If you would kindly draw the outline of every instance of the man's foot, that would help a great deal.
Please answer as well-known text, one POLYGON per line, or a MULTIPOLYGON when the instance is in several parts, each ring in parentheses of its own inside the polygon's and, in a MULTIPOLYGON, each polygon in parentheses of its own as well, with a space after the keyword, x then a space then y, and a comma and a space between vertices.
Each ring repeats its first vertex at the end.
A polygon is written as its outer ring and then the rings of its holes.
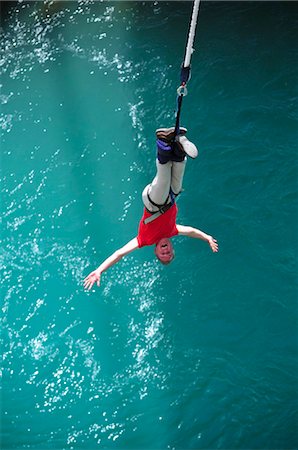
MULTIPOLYGON (((175 135, 175 127, 172 127, 168 128, 160 128, 156 130, 156 138, 162 140, 166 142, 170 142, 174 141, 175 135)), ((181 127, 180 126, 178 135, 181 136, 185 135, 187 133, 187 129, 183 127, 181 127)))
POLYGON ((170 128, 161 128, 156 130, 157 142, 158 154, 158 158, 161 164, 165 164, 166 162, 171 161, 182 162, 186 155, 192 158, 196 158, 198 155, 198 151, 196 146, 191 142, 185 136, 187 129, 180 126, 178 135, 175 136, 175 127, 170 128))
POLYGON ((172 148, 173 144, 166 143, 166 142, 160 139, 157 139, 156 143, 157 145, 157 157, 159 161, 161 164, 165 164, 170 161, 172 160, 172 154, 173 156, 172 148))
POLYGON ((196 146, 191 142, 183 135, 178 135, 175 140, 176 144, 180 151, 184 152, 186 155, 193 159, 197 157, 198 155, 198 150, 196 146))

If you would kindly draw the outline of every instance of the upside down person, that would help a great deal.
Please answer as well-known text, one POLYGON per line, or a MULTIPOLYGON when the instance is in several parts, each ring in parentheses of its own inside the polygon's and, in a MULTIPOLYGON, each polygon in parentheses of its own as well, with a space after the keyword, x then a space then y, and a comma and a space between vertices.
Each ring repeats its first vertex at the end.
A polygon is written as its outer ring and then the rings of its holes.
POLYGON ((186 155, 194 159, 198 154, 196 146, 185 137, 187 130, 181 127, 176 138, 174 128, 163 128, 156 131, 157 141, 157 157, 156 161, 157 173, 152 183, 146 186, 142 194, 144 206, 144 212, 139 224, 138 235, 110 256, 95 270, 90 273, 84 280, 84 287, 90 291, 95 282, 99 286, 102 273, 119 261, 126 255, 143 246, 155 245, 155 255, 162 264, 168 264, 173 260, 175 255, 171 238, 177 235, 181 235, 206 241, 213 252, 218 252, 218 245, 216 239, 200 230, 192 227, 176 224, 177 208, 175 198, 181 191, 186 162, 186 155))

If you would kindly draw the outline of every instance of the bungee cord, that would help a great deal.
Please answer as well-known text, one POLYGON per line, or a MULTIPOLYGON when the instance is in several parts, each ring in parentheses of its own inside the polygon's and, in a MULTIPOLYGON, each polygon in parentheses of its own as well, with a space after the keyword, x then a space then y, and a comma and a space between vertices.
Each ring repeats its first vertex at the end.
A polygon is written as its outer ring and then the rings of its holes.
POLYGON ((197 23, 198 16, 199 10, 200 0, 195 0, 194 3, 191 22, 187 45, 186 50, 184 62, 184 67, 186 67, 190 66, 190 62, 193 51, 193 45, 197 23))
POLYGON ((177 109, 176 116, 175 131, 174 133, 175 137, 178 135, 180 127, 180 117, 183 97, 187 95, 187 89, 186 85, 190 78, 191 74, 191 67, 190 63, 192 54, 194 50, 193 46, 194 42, 199 12, 200 0, 195 0, 193 6, 192 16, 189 31, 187 44, 185 52, 184 62, 182 63, 180 75, 180 85, 177 90, 177 109))

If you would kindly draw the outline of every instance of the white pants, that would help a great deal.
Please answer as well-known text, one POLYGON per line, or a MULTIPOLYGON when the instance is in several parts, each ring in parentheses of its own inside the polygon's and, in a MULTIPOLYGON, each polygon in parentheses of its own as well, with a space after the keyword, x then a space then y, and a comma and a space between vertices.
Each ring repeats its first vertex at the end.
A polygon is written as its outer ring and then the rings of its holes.
POLYGON ((158 211, 158 207, 154 205, 149 201, 148 194, 149 194, 151 200, 156 204, 161 206, 165 204, 166 201, 170 202, 169 194, 170 188, 175 195, 179 194, 182 189, 182 185, 186 162, 186 157, 183 162, 178 162, 170 161, 165 164, 161 164, 158 160, 156 160, 157 172, 155 177, 151 184, 147 185, 143 191, 142 195, 142 199, 145 206, 150 212, 154 212, 158 211))

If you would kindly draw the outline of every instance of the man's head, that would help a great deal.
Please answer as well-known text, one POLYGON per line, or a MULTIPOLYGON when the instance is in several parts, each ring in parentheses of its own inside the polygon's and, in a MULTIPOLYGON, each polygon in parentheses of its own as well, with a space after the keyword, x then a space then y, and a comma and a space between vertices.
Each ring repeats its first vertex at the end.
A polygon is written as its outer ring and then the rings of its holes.
POLYGON ((170 239, 166 238, 162 238, 156 245, 155 250, 155 254, 161 263, 165 265, 168 264, 174 259, 175 255, 173 247, 171 242, 170 239))

